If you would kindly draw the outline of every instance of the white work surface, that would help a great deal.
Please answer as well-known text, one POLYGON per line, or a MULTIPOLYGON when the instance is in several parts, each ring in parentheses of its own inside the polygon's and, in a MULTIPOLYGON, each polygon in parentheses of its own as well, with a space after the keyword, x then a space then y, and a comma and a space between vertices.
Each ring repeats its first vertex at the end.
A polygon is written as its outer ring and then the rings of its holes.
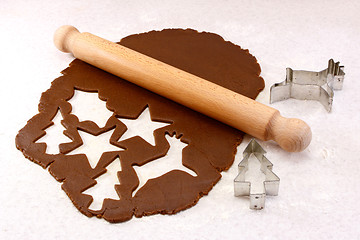
POLYGON ((0 4, 0 50, 1 108, 0 149, 1 153, 0 170, 0 239, 149 239, 266 239, 360 239, 360 138, 360 80, 360 1, 190 1, 113 1, 109 0, 95 1, 30 1, 2 0, 0 4), (273 104, 284 116, 301 118, 311 126, 313 134, 312 144, 302 153, 286 153, 273 142, 260 142, 267 152, 267 157, 274 165, 274 172, 281 178, 279 196, 266 198, 266 208, 260 211, 249 210, 249 199, 233 197, 233 180, 237 174, 237 166, 250 139, 247 135, 240 146, 234 163, 228 171, 222 173, 222 178, 206 196, 202 197, 194 207, 174 215, 157 215, 132 219, 126 223, 111 224, 102 219, 86 217, 75 208, 56 180, 46 170, 26 159, 15 147, 15 135, 37 111, 37 107, 41 94, 49 88, 52 80, 59 76, 62 69, 66 68, 73 58, 57 50, 52 43, 53 32, 64 23, 74 25, 81 31, 87 31, 114 41, 131 34, 167 28, 188 28, 216 33, 250 51, 258 59, 266 87, 256 100, 269 105, 269 89, 272 84, 285 80, 285 68, 319 71, 325 69, 330 57, 344 65, 346 73, 343 90, 335 92, 332 112, 328 113, 318 101, 289 100, 273 104))

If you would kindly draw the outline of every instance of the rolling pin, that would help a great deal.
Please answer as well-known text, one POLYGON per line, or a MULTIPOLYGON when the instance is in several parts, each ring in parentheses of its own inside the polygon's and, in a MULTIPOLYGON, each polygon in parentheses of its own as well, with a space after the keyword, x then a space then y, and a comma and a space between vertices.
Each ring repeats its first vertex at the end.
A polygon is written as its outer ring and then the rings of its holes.
POLYGON ((81 33, 73 26, 66 25, 59 28, 54 35, 54 42, 57 48, 63 52, 72 53, 75 57, 99 68, 158 94, 249 134, 264 141, 274 140, 285 150, 291 152, 298 152, 304 150, 310 143, 312 136, 310 127, 303 120, 291 118, 285 118, 280 115, 279 111, 223 87, 184 71, 120 45, 86 32, 81 33))

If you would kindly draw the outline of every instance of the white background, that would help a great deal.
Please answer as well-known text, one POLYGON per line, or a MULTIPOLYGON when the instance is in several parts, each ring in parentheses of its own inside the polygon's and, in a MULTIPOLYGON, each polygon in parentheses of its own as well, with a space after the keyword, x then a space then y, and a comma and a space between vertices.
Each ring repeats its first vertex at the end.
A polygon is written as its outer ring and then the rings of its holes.
POLYGON ((149 239, 232 239, 360 239, 360 212, 359 207, 360 183, 360 103, 359 99, 360 83, 360 30, 360 1, 192 1, 114 1, 108 0, 84 1, 30 1, 0 0, 0 77, 1 81, 0 176, 0 239, 149 239), (81 31, 87 31, 114 41, 130 34, 169 28, 190 28, 217 33, 226 39, 247 49, 257 58, 262 68, 262 76, 266 82, 266 87, 257 100, 265 104, 269 103, 269 88, 273 83, 285 80, 285 68, 319 71, 327 68, 327 61, 331 58, 345 66, 346 75, 343 90, 335 92, 333 110, 329 114, 319 102, 290 100, 273 104, 284 116, 301 118, 313 128, 313 142, 303 153, 287 153, 271 142, 261 142, 274 166, 274 171, 281 179, 279 196, 267 198, 265 210, 259 211, 250 211, 248 199, 233 197, 233 182, 242 153, 250 138, 246 137, 238 149, 238 154, 231 169, 222 173, 223 177, 208 195, 200 199, 196 206, 172 216, 155 215, 117 224, 111 224, 101 219, 87 217, 79 213, 55 180, 46 170, 24 158, 21 152, 16 150, 14 140, 16 134, 37 111, 37 105, 42 92, 49 88, 50 84, 71 61, 71 56, 60 52, 53 46, 52 37, 55 30, 64 23, 74 25, 81 31))

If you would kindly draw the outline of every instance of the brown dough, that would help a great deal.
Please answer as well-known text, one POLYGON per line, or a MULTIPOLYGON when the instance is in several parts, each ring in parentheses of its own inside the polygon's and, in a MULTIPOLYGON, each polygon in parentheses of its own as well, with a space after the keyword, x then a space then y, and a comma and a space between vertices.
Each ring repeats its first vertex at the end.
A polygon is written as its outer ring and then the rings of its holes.
MULTIPOLYGON (((159 213, 164 214, 172 214, 195 205, 200 197, 208 193, 221 176, 220 172, 229 168, 233 162, 237 144, 241 142, 243 133, 219 122, 162 97, 78 60, 74 60, 61 76, 53 81, 50 89, 43 93, 39 105, 39 113, 29 120, 25 127, 20 130, 16 138, 16 146, 28 158, 45 168, 49 167, 50 173, 59 181, 63 183, 62 187, 77 208, 85 215, 102 217, 110 222, 120 222, 128 220, 134 215, 138 217, 159 213), (149 180, 132 198, 132 192, 137 188, 139 181, 132 166, 139 166, 165 155, 170 147, 164 134, 175 135, 188 145, 183 151, 182 164, 197 173, 196 178, 180 170, 169 172, 160 177, 149 180), (115 112, 102 129, 91 121, 81 121, 71 113, 71 105, 66 101, 72 98, 75 89, 92 92, 98 92, 99 98, 105 101, 108 109, 115 112), (106 172, 106 167, 118 156, 121 161, 122 171, 118 172, 119 184, 115 188, 121 200, 104 199, 102 210, 96 211, 88 209, 93 197, 81 193, 96 184, 95 178, 106 172), (86 155, 65 155, 82 144, 78 129, 95 135, 115 129, 109 142, 127 150, 116 152, 108 152, 104 154, 95 168, 91 168, 86 155), (117 117, 134 119, 138 117, 148 105, 153 120, 171 123, 167 126, 154 131, 156 145, 152 146, 140 137, 131 138, 119 142, 118 140, 127 128, 117 117), (66 129, 65 134, 72 139, 71 143, 60 144, 60 154, 45 154, 46 143, 34 143, 45 134, 45 129, 52 125, 52 120, 59 108, 63 118, 62 123, 66 129)), ((192 30, 171 29, 128 36, 121 40, 120 44, 218 84, 254 99, 264 87, 263 79, 259 77, 260 67, 255 58, 248 52, 212 33, 199 32, 192 30)))

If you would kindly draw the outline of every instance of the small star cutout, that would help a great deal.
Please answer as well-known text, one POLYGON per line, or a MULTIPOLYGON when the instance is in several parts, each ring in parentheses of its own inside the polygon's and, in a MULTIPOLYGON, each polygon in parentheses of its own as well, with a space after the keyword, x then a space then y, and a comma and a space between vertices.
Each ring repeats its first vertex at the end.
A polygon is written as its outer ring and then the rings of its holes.
POLYGON ((97 164, 101 157, 104 152, 121 151, 123 150, 118 147, 111 144, 110 143, 110 138, 114 130, 115 129, 112 129, 97 136, 87 133, 83 131, 79 131, 79 133, 82 139, 83 143, 84 144, 69 153, 69 155, 81 154, 85 154, 87 156, 89 163, 92 168, 96 167, 97 164))
POLYGON ((155 139, 153 133, 155 130, 164 127, 171 124, 168 123, 151 121, 151 118, 149 108, 146 108, 137 119, 129 119, 119 118, 127 127, 127 131, 123 134, 119 140, 120 141, 137 136, 139 136, 152 145, 155 146, 155 139))

